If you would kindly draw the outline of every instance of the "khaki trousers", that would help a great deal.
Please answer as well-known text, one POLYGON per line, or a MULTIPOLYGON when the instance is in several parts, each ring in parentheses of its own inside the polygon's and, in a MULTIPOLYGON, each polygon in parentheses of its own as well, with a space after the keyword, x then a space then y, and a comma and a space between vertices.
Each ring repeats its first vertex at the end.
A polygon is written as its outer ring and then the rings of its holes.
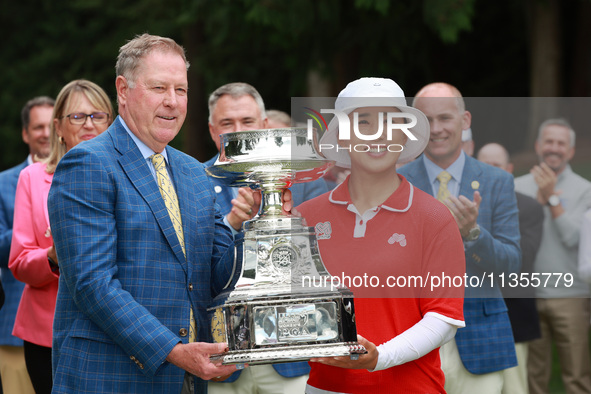
POLYGON ((515 348, 518 364, 517 366, 503 370, 503 387, 502 394, 529 394, 528 385, 527 365, 528 351, 528 342, 515 343, 515 348))
POLYGON ((232 383, 214 382, 208 382, 208 394, 249 394, 253 393, 266 394, 301 394, 305 392, 306 385, 308 378, 308 374, 297 377, 287 378, 279 375, 271 365, 260 365, 245 368, 241 373, 239 378, 232 383))
POLYGON ((473 374, 466 370, 460 358, 455 339, 452 339, 440 348, 441 367, 445 376, 445 389, 448 394, 500 394, 503 386, 503 371, 499 371, 483 374, 473 374))
POLYGON ((5 394, 15 393, 22 394, 35 394, 35 392, 28 373, 26 367, 23 347, 11 346, 0 346, 0 373, 2 380, 2 389, 5 394))
POLYGON ((549 392, 548 388, 551 375, 552 359, 552 342, 555 343, 559 358, 562 377, 566 392, 570 394, 586 394, 591 393, 591 364, 589 350, 590 305, 588 298, 572 298, 568 299, 537 299, 537 307, 540 320, 542 338, 530 342, 528 360, 528 383, 531 394, 545 394, 549 392))

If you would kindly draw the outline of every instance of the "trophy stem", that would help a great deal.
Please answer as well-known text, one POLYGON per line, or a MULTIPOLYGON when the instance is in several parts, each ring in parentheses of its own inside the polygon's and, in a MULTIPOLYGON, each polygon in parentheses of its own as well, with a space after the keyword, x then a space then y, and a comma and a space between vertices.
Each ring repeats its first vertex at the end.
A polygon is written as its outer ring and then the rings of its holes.
POLYGON ((274 187, 271 188, 264 184, 261 190, 262 197, 261 202, 261 206, 259 210, 258 218, 263 218, 278 217, 282 216, 282 191, 280 188, 274 187))

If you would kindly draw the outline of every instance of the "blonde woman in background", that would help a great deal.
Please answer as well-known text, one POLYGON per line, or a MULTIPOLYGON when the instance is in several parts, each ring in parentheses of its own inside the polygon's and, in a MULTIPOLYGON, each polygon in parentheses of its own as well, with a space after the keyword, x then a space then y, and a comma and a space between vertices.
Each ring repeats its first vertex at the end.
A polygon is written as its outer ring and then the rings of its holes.
POLYGON ((58 287, 59 265, 50 228, 47 206, 47 199, 54 173, 60 159, 77 144, 95 137, 107 129, 114 117, 112 105, 106 93, 95 83, 83 79, 72 81, 62 88, 57 98, 53 112, 50 136, 51 151, 48 158, 27 167, 20 174, 16 192, 13 232, 9 262, 9 267, 16 279, 26 283, 16 316, 13 335, 24 340, 24 349, 26 366, 35 390, 37 394, 51 393, 52 385, 51 351, 52 341, 52 327, 58 287))

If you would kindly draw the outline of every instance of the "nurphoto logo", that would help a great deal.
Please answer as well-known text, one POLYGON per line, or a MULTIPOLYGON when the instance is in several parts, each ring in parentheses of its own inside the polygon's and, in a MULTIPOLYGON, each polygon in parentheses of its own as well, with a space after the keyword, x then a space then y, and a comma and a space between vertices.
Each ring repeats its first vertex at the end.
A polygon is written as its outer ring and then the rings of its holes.
MULTIPOLYGON (((346 141, 351 139, 351 130, 358 139, 365 141, 375 141, 381 138, 385 129, 387 140, 392 141, 393 130, 401 130, 411 141, 417 141, 416 137, 409 129, 413 127, 417 124, 417 119, 415 115, 410 113, 396 112, 380 112, 378 115, 378 129, 371 133, 365 132, 361 132, 359 128, 359 114, 353 111, 353 127, 351 128, 351 120, 347 113, 333 109, 320 109, 320 113, 308 107, 304 107, 311 112, 305 112, 310 117, 307 121, 307 130, 309 139, 313 139, 313 133, 314 123, 322 130, 326 131, 328 127, 325 118, 320 114, 333 114, 336 118, 338 122, 338 140, 346 141)), ((343 147, 338 145, 328 144, 319 144, 319 151, 336 149, 337 151, 342 150, 361 152, 368 152, 372 147, 376 148, 376 144, 359 144, 343 147)), ((401 152, 404 147, 399 144, 378 144, 378 147, 384 147, 390 152, 401 152)))

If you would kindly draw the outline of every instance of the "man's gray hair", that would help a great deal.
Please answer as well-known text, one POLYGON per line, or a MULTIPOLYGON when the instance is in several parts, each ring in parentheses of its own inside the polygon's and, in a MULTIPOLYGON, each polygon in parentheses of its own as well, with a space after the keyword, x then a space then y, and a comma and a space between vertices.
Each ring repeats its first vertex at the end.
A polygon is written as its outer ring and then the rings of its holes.
POLYGON ((178 44, 173 40, 169 38, 152 35, 145 33, 141 35, 138 35, 120 48, 116 64, 116 76, 123 76, 127 81, 130 88, 134 88, 137 76, 137 71, 142 58, 155 50, 175 53, 181 56, 188 70, 190 65, 187 60, 184 48, 178 44))
POLYGON ((42 106, 54 107, 55 103, 55 100, 47 96, 39 96, 34 98, 33 98, 27 102, 24 106, 21 111, 21 120, 23 129, 28 130, 30 122, 30 113, 33 107, 42 106))
POLYGON ((250 95, 255 101, 260 110, 261 118, 264 119, 267 117, 263 100, 258 91, 251 85, 241 82, 232 83, 226 84, 216 89, 209 97, 208 101, 209 115, 208 122, 212 124, 212 115, 219 99, 225 95, 230 95, 232 98, 237 99, 246 95, 250 95))
POLYGON ((553 125, 563 126, 569 130, 570 142, 571 147, 575 147, 576 134, 574 130, 570 124, 566 119, 562 118, 554 118, 544 121, 539 127, 537 140, 541 142, 542 133, 544 129, 548 126, 553 125))

